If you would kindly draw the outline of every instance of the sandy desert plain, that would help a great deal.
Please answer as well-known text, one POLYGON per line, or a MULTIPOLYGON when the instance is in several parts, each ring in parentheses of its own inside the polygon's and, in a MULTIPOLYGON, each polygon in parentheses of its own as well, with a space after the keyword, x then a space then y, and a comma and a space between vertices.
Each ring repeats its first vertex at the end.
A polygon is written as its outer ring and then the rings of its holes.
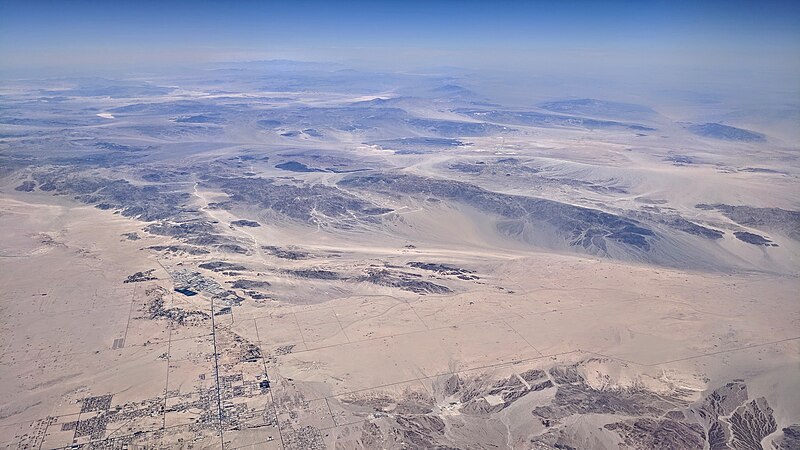
POLYGON ((582 99, 542 103, 526 108, 491 105, 450 79, 353 77, 331 87, 315 67, 257 74, 220 85, 227 74, 141 81, 79 80, 5 86, 0 124, 0 446, 5 448, 446 449, 791 449, 800 446, 800 312, 798 272, 800 225, 796 136, 731 120, 718 127, 724 104, 677 118, 634 104, 582 99))

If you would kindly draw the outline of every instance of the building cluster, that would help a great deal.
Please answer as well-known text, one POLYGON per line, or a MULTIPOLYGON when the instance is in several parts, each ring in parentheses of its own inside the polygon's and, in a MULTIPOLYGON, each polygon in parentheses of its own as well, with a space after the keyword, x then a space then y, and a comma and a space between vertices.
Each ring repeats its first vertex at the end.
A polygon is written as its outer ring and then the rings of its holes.
POLYGON ((288 450, 323 450, 327 449, 322 433, 318 428, 311 426, 305 426, 298 429, 288 432, 285 437, 284 448, 288 450))
POLYGON ((173 279, 175 291, 188 296, 192 296, 202 292, 214 297, 215 300, 221 300, 226 306, 238 305, 243 299, 234 292, 224 288, 214 280, 208 277, 204 277, 201 273, 184 269, 173 271, 169 272, 173 279))

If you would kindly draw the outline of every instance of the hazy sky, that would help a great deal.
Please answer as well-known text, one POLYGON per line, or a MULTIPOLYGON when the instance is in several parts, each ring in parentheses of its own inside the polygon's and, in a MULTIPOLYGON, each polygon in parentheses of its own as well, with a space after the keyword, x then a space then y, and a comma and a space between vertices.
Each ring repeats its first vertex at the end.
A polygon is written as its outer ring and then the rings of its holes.
POLYGON ((663 75, 671 70, 685 73, 748 73, 752 76, 775 77, 790 81, 800 73, 800 2, 686 1, 647 2, 625 1, 372 1, 287 2, 263 1, 34 1, 0 1, 0 68, 6 71, 48 68, 67 71, 103 68, 157 67, 198 62, 268 59, 277 58, 333 61, 403 70, 446 65, 528 71, 580 71, 602 74, 637 72, 663 75))

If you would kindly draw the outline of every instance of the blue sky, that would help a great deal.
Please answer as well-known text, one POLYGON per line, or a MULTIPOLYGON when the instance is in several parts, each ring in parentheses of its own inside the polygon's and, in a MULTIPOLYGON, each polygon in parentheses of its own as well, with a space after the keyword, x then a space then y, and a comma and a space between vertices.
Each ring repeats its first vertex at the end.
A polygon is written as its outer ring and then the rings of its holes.
POLYGON ((545 66, 612 71, 616 68, 675 67, 698 69, 711 65, 725 69, 746 69, 755 65, 766 71, 795 75, 800 64, 800 2, 738 1, 715 2, 551 1, 425 1, 380 2, 346 1, 315 2, 231 1, 226 2, 180 1, 0 1, 0 67, 5 69, 97 67, 182 64, 200 62, 281 58, 334 61, 409 70, 432 65, 456 65, 474 68, 503 67, 515 70, 534 70, 545 66))

